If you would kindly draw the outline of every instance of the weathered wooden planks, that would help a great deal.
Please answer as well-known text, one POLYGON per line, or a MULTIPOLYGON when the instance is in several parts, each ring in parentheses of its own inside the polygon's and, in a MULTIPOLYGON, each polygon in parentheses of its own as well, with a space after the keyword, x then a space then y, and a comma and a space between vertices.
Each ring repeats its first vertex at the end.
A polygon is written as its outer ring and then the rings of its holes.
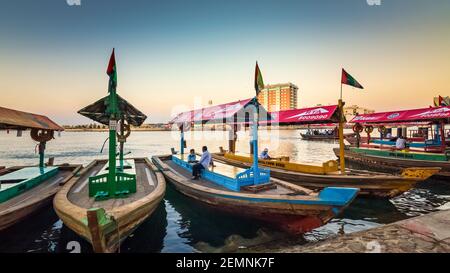
MULTIPOLYGON (((350 170, 344 175, 334 173, 322 174, 316 174, 290 171, 275 167, 270 169, 272 176, 310 189, 317 190, 329 187, 360 188, 359 194, 363 196, 368 196, 386 198, 391 198, 399 195, 415 186, 418 182, 423 181, 439 171, 439 168, 421 168, 413 171, 423 174, 419 176, 393 175, 380 173, 357 171, 350 170)), ((224 162, 234 166, 243 167, 249 167, 250 163, 243 162, 226 157, 220 154, 213 154, 213 158, 217 161, 224 162)))
MULTIPOLYGON (((57 175, 45 181, 39 185, 27 191, 20 195, 0 204, 0 231, 9 227, 10 227, 19 222, 33 213, 48 205, 54 196, 64 183, 73 177, 83 167, 80 165, 60 165, 59 168, 60 169, 57 175)), ((9 170, 16 170, 21 167, 14 167, 9 170)))
POLYGON ((64 224, 93 245, 95 251, 100 252, 114 252, 120 247, 120 243, 124 240, 156 209, 163 197, 165 192, 165 180, 162 174, 158 172, 154 172, 155 167, 147 158, 136 158, 136 165, 138 178, 137 183, 137 193, 133 194, 126 198, 118 199, 113 199, 97 202, 87 196, 87 190, 84 189, 78 193, 74 193, 74 189, 87 177, 99 171, 106 162, 99 160, 90 165, 80 176, 69 181, 55 197, 54 202, 55 211, 64 223, 64 224), (108 216, 114 223, 115 228, 113 230, 105 229, 101 225, 94 227, 88 225, 88 210, 95 207, 103 208, 108 216), (154 187, 150 186, 149 181, 145 173, 147 168, 152 176, 154 187), (84 196, 80 195, 84 190, 84 196))

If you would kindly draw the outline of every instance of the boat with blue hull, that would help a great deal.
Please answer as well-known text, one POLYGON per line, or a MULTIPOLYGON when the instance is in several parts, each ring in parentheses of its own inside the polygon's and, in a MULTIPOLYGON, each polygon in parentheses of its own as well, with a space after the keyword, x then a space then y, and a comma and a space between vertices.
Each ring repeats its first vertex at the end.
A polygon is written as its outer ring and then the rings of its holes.
POLYGON ((326 188, 319 192, 315 192, 299 186, 276 179, 270 177, 270 171, 268 171, 267 182, 255 185, 251 176, 246 176, 248 170, 243 169, 218 162, 214 162, 214 166, 209 169, 202 171, 201 179, 195 180, 191 179, 192 166, 183 155, 165 155, 152 157, 153 162, 172 186, 181 193, 197 201, 219 210, 238 216, 247 217, 264 221, 278 228, 294 234, 304 233, 323 225, 341 213, 355 198, 359 190, 354 188, 326 188))

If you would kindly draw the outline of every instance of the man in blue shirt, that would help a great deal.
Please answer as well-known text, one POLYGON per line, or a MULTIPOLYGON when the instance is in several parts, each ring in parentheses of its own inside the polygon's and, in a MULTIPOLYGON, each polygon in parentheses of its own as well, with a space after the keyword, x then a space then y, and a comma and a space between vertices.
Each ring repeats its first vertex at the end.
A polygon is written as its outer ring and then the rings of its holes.
POLYGON ((193 175, 192 179, 198 179, 200 175, 202 169, 207 169, 211 163, 212 157, 210 153, 208 151, 206 146, 203 146, 202 149, 203 153, 199 161, 199 162, 194 165, 193 166, 193 171, 192 175, 193 175))
POLYGON ((268 148, 265 148, 260 155, 260 159, 268 160, 271 159, 271 158, 268 153, 268 148))

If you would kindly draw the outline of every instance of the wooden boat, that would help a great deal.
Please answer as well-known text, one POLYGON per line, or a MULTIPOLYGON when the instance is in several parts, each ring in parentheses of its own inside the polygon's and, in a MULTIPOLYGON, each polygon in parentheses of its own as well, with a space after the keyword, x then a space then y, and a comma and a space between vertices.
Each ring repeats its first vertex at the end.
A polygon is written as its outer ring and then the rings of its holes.
POLYGON ((109 95, 77 112, 104 125, 109 125, 109 155, 108 160, 95 160, 77 177, 70 180, 56 196, 54 200, 54 209, 64 224, 91 243, 95 252, 114 252, 119 249, 121 242, 127 238, 157 207, 165 192, 165 182, 164 178, 147 158, 138 158, 124 159, 124 144, 131 132, 130 125, 141 126, 147 117, 116 93, 117 79, 114 49, 107 70, 109 77, 109 95), (120 143, 119 159, 116 161, 116 141, 120 143))
MULTIPOLYGON (((369 170, 378 171, 388 173, 396 173, 405 168, 421 168, 425 167, 432 168, 438 168, 441 170, 435 173, 432 177, 445 180, 450 180, 450 161, 446 160, 445 155, 438 154, 397 151, 390 151, 374 149, 363 148, 347 147, 345 151, 345 160, 352 164, 356 164, 369 170)), ((339 151, 334 148, 334 152, 339 158, 339 151)))
MULTIPOLYGON (((366 171, 347 169, 345 174, 341 174, 338 169, 337 161, 328 161, 319 166, 295 163, 286 161, 274 160, 258 160, 260 166, 271 167, 271 176, 311 189, 322 189, 328 187, 345 187, 360 188, 359 194, 363 196, 390 198, 397 196, 414 187, 417 183, 425 180, 434 174, 439 172, 440 168, 430 167, 432 168, 413 168, 403 169, 399 175, 395 175, 366 171)), ((213 156, 215 160, 243 168, 250 166, 253 162, 252 158, 243 155, 215 153, 213 156)))
POLYGON ((100 173, 104 172, 108 165, 108 160, 98 160, 94 161, 83 170, 78 176, 71 179, 54 198, 54 208, 58 216, 64 223, 69 228, 92 244, 95 252, 113 252, 117 251, 121 243, 157 208, 165 193, 165 180, 161 173, 157 172, 155 166, 146 158, 126 159, 125 164, 132 167, 128 171, 136 173, 137 192, 124 198, 96 201, 94 197, 89 197, 89 178, 100 173))
POLYGON ((50 205, 54 196, 68 180, 72 178, 82 167, 81 165, 68 165, 50 166, 46 167, 42 175, 40 168, 36 166, 10 167, 1 171, 0 176, 0 181, 2 185, 0 192, 1 199, 4 200, 0 204, 0 231, 10 227, 37 211, 50 205), (8 195, 9 199, 2 198, 8 195))
POLYGON ((187 163, 182 155, 170 155, 168 156, 153 156, 152 160, 168 181, 181 193, 197 201, 222 211, 236 215, 261 220, 291 233, 304 233, 324 224, 337 215, 352 202, 359 190, 351 188, 326 188, 320 192, 316 192, 273 178, 267 183, 257 185, 251 184, 241 184, 237 178, 244 169, 237 168, 220 162, 215 162, 212 170, 204 170, 202 176, 199 180, 190 180, 192 166, 187 163))
POLYGON ((10 227, 24 219, 30 215, 47 206, 61 186, 78 172, 83 167, 80 165, 74 165, 64 164, 56 166, 44 163, 44 156, 45 144, 53 138, 54 131, 61 131, 64 129, 45 116, 0 107, 0 129, 13 130, 18 130, 18 136, 21 136, 23 130, 30 129, 30 134, 33 139, 39 142, 39 165, 34 166, 4 167, 0 167, 0 231, 10 227))
POLYGON ((377 170, 385 172, 396 172, 402 168, 415 167, 435 167, 442 169, 433 176, 446 180, 450 178, 450 163, 448 153, 448 140, 445 131, 445 126, 448 122, 450 117, 450 107, 446 106, 438 106, 440 107, 415 109, 360 115, 353 118, 350 122, 354 124, 353 129, 358 133, 362 132, 363 128, 371 130, 376 126, 380 132, 385 131, 385 126, 395 127, 402 126, 400 127, 416 126, 426 124, 427 128, 422 127, 417 131, 412 133, 409 139, 408 148, 403 150, 399 150, 395 148, 396 142, 392 140, 374 139, 358 143, 350 141, 349 142, 357 147, 347 147, 343 156, 339 152, 339 157, 341 157, 350 163, 356 164, 372 170, 377 170), (432 133, 432 138, 428 140, 428 133, 429 129, 432 133), (435 126, 435 133, 433 133, 433 126, 435 126), (359 130, 355 130, 358 126, 359 130))
MULTIPOLYGON (((309 140, 318 141, 325 140, 323 141, 330 140, 339 140, 339 136, 337 133, 329 134, 316 134, 318 135, 310 134, 304 134, 302 133, 300 134, 303 140, 309 140)), ((348 134, 344 134, 344 138, 350 138, 355 135, 354 133, 350 133, 348 134)))

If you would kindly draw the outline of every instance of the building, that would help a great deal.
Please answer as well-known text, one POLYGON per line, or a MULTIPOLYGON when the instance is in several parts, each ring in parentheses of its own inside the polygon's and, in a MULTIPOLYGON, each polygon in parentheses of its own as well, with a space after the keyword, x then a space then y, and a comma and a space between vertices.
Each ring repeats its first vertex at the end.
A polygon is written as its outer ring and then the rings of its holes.
POLYGON ((351 105, 353 106, 344 107, 344 114, 348 122, 349 121, 355 116, 361 114, 371 114, 376 112, 373 110, 357 106, 358 105, 351 105))
POLYGON ((290 83, 281 84, 267 85, 265 87, 258 96, 259 103, 263 105, 267 111, 271 112, 275 111, 295 109, 297 108, 297 98, 298 87, 294 84, 290 83))

